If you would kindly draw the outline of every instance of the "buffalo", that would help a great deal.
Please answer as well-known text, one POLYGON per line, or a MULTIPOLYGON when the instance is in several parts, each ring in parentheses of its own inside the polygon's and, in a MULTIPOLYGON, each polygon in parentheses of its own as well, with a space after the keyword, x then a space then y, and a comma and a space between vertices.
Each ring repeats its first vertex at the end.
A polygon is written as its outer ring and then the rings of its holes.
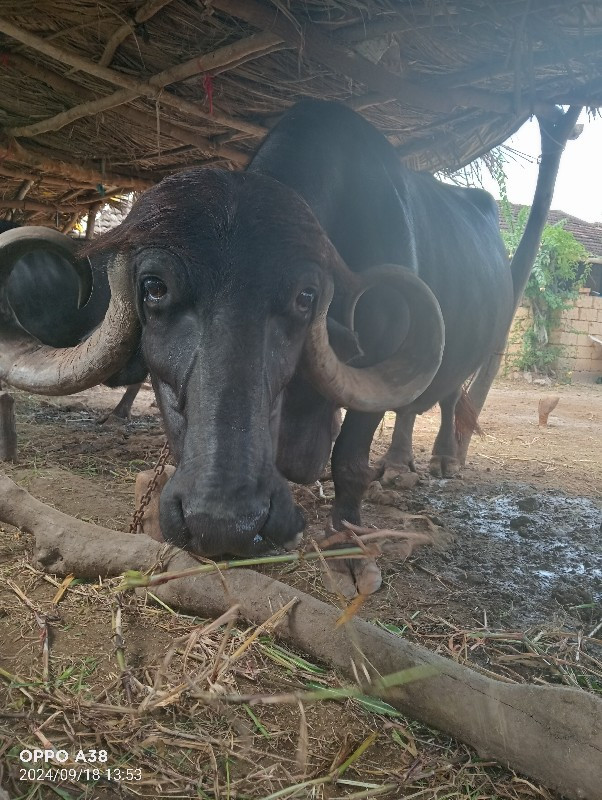
MULTIPOLYGON (((18 259, 12 259, 12 268, 2 293, 20 324, 27 332, 45 344, 55 348, 72 347, 88 337, 100 324, 109 305, 110 293, 107 277, 107 257, 95 258, 91 269, 77 257, 78 242, 52 229, 37 227, 22 228, 16 223, 0 220, 0 253, 3 253, 2 242, 20 241, 21 254, 18 259)), ((127 367, 106 379, 105 383, 112 387, 129 385, 126 391, 111 415, 121 418, 129 418, 133 402, 146 375, 146 368, 140 356, 134 355, 127 367)))
MULTIPOLYGON (((296 544, 305 525, 301 510, 294 504, 287 480, 306 483, 319 479, 330 456, 336 497, 331 511, 336 529, 345 521, 359 525, 362 496, 375 473, 368 463, 372 438, 385 410, 394 409, 407 421, 403 460, 411 466, 411 424, 415 416, 440 402, 443 417, 433 456, 445 474, 455 458, 454 412, 464 382, 480 365, 506 330, 512 307, 512 282, 492 197, 482 190, 456 188, 404 168, 390 143, 360 115, 337 103, 307 100, 291 108, 272 129, 243 173, 200 167, 170 175, 140 197, 123 223, 91 244, 89 254, 112 253, 108 274, 112 297, 103 323, 86 342, 65 351, 44 347, 24 334, 4 307, 1 320, 0 378, 33 391, 58 394, 77 391, 107 379, 140 348, 149 371, 177 467, 161 496, 161 527, 166 540, 206 556, 228 553, 244 555, 296 544), (333 423, 340 407, 348 409, 332 448, 333 423)), ((18 253, 19 240, 8 247, 7 264, 18 253)))

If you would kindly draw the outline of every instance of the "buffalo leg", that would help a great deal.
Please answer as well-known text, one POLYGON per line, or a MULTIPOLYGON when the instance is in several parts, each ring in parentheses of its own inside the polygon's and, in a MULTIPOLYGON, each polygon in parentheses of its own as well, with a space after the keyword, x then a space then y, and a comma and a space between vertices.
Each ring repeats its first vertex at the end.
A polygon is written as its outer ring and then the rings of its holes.
POLYGON ((460 388, 440 401, 441 423, 433 448, 429 469, 431 474, 436 477, 450 478, 458 475, 460 470, 460 463, 457 457, 457 445, 454 419, 456 406, 461 394, 460 388))
MULTIPOLYGON (((371 414, 348 411, 334 446, 331 462, 333 479, 335 486, 335 499, 332 515, 333 526, 341 530, 343 521, 357 525, 361 525, 361 503, 363 496, 371 481, 378 477, 381 471, 376 471, 370 467, 369 460, 370 449, 374 434, 382 418, 382 413, 371 414)), ((362 594, 371 594, 379 588, 382 582, 380 569, 373 559, 352 560, 347 559, 329 561, 329 570, 326 581, 328 588, 341 593, 347 597, 353 597, 358 591, 362 594)))
POLYGON ((390 447, 381 462, 385 469, 416 472, 413 453, 413 445, 412 440, 416 414, 399 410, 396 414, 396 420, 394 430, 390 447))
POLYGON ((335 528, 340 529, 342 520, 361 526, 361 500, 370 483, 378 477, 369 464, 369 454, 374 434, 382 418, 382 413, 371 414, 360 412, 348 411, 334 446, 331 462, 333 479, 335 487, 335 499, 332 515, 335 528))
POLYGON ((110 417, 114 417, 125 420, 131 419, 131 410, 135 399, 142 385, 141 383, 137 383, 127 387, 127 388, 119 402, 112 411, 99 417, 97 422, 101 424, 106 422, 110 417))

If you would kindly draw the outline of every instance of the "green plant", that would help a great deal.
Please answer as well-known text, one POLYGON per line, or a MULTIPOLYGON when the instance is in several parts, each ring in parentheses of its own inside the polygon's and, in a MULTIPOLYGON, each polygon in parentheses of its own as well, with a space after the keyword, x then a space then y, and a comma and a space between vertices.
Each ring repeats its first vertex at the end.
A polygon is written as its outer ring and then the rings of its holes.
MULTIPOLYGON (((515 358, 514 365, 518 369, 535 371, 546 374, 552 372, 555 364, 564 351, 562 346, 549 344, 550 332, 558 326, 561 312, 570 307, 589 274, 588 255, 586 250, 564 226, 566 221, 562 220, 555 224, 545 226, 535 263, 524 293, 524 297, 531 309, 531 326, 524 332, 521 350, 515 358)), ((514 254, 523 233, 529 213, 529 207, 522 208, 515 218, 512 214, 510 205, 503 194, 500 206, 508 228, 501 232, 510 257, 514 254)))

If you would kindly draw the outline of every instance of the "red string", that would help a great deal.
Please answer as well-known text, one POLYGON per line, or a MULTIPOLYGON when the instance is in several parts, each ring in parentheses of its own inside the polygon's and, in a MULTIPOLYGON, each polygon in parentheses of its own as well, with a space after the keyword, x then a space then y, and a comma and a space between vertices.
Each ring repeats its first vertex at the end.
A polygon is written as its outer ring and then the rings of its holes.
POLYGON ((6 53, 1 53, 0 56, 0 64, 5 68, 9 66, 10 64, 10 58, 8 54, 6 53))
POLYGON ((212 116, 213 112, 213 77, 207 73, 203 78, 203 86, 206 93, 207 98, 209 107, 209 112, 212 116))

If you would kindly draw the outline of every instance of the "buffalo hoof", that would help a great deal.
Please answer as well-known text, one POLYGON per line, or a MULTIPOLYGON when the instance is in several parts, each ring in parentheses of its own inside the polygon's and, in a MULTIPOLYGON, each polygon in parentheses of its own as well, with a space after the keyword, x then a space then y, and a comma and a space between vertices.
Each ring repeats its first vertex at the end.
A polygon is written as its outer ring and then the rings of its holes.
POLYGON ((381 481, 383 487, 399 490, 414 488, 420 479, 417 473, 411 470, 406 466, 390 464, 386 466, 381 481))
POLYGON ((335 594, 341 595, 347 599, 351 599, 357 595, 369 595, 376 592, 382 586, 382 577, 381 570, 374 559, 333 559, 329 558, 326 562, 326 567, 323 567, 323 581, 327 590, 335 594))
POLYGON ((430 460, 429 469, 431 475, 440 478, 451 478, 458 477, 461 472, 461 464, 457 458, 450 456, 433 455, 430 460))

